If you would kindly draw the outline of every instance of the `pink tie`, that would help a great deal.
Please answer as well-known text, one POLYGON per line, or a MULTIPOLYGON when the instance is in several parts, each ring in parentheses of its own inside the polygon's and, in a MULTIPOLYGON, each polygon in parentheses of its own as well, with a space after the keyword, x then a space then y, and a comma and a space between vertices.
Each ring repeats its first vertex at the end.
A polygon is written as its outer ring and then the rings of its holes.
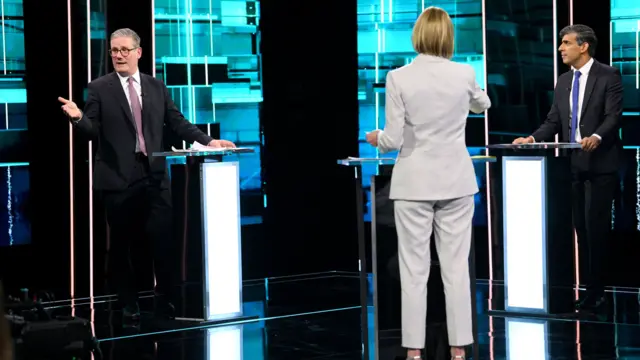
POLYGON ((142 122, 142 112, 141 105, 139 100, 138 95, 134 87, 134 79, 130 76, 128 79, 129 85, 128 87, 131 106, 135 122, 138 141, 139 146, 140 150, 143 154, 147 155, 146 147, 143 133, 142 122))

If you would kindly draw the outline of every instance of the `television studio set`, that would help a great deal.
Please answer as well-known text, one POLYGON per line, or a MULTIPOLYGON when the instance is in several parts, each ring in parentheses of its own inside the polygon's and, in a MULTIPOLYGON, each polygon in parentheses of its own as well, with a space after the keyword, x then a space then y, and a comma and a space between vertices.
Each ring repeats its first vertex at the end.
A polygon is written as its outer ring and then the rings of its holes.
POLYGON ((384 360, 388 359, 477 360, 640 359, 640 213, 640 0, 329 0, 320 2, 285 0, 4 0, 0 2, 1 41, 0 114, 0 360, 55 359, 384 360))

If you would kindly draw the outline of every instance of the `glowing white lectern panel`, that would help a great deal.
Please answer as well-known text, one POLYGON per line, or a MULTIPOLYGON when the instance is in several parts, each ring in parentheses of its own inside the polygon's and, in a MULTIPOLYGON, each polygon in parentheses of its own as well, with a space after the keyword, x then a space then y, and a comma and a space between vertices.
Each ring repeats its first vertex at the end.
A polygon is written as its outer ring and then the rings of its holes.
POLYGON ((547 338, 548 328, 547 321, 542 321, 519 319, 506 318, 506 337, 507 360, 519 360, 523 359, 540 360, 546 360, 550 358, 549 353, 549 348, 547 338))
POLYGON ((205 288, 204 295, 204 320, 214 320, 233 317, 242 316, 242 282, 240 202, 239 167, 238 162, 209 162, 201 164, 202 207, 203 227, 204 284, 205 288))
POLYGON ((547 161, 545 157, 520 157, 504 156, 502 160, 503 201, 505 284, 505 310, 522 310, 547 312, 548 307, 546 283, 547 277, 546 268, 547 241, 546 214, 546 198, 547 194, 545 170, 547 161))

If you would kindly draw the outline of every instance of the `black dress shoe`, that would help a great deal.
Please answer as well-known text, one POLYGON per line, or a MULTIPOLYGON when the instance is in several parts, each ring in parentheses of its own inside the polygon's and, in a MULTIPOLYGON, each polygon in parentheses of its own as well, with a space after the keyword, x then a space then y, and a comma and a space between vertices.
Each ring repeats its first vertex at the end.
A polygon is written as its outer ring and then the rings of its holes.
POLYGON ((156 296, 154 299, 154 315, 158 318, 167 319, 171 319, 171 320, 175 319, 175 306, 170 302, 168 300, 165 296, 156 296))
POLYGON ((140 311, 139 306, 137 302, 132 302, 134 303, 129 304, 124 307, 122 311, 123 313, 123 319, 126 321, 139 321, 140 319, 140 311))

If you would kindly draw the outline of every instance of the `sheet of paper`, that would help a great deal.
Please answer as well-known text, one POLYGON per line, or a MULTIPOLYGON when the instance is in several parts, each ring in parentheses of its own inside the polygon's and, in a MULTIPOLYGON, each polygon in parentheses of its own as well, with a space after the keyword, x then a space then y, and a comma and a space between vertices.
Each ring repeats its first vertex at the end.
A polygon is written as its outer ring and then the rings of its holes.
POLYGON ((388 158, 390 157, 384 158, 368 158, 352 157, 348 157, 347 160, 354 161, 387 161, 396 160, 393 158, 388 158))

